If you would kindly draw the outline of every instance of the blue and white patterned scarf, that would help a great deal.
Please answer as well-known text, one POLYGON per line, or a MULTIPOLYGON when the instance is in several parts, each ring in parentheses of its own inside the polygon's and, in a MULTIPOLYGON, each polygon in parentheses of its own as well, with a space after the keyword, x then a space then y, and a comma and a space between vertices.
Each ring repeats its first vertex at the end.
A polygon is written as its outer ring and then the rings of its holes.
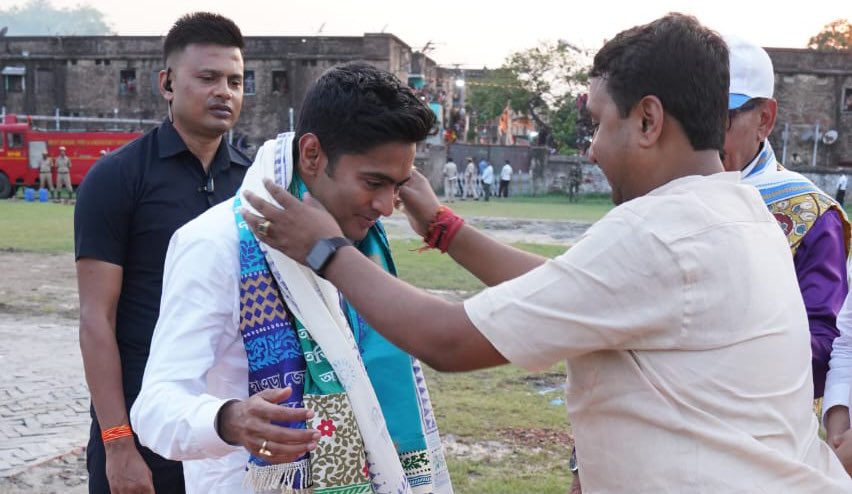
MULTIPOLYGON (((390 343, 365 322, 328 282, 316 276, 308 269, 258 241, 237 211, 243 206, 252 209, 239 193, 234 203, 240 238, 241 292, 241 328, 249 362, 249 393, 253 394, 268 388, 291 386, 294 392, 284 406, 303 407, 307 396, 333 396, 345 394, 364 445, 371 489, 363 492, 386 493, 452 493, 452 488, 420 363, 390 343)), ((306 190, 295 169, 292 157, 293 133, 285 133, 262 147, 247 175, 241 191, 249 190, 274 203, 261 183, 264 177, 272 178, 300 199, 306 190)), ((250 458, 249 483, 260 490, 272 488, 285 492, 296 492, 311 487, 311 454, 292 464, 272 466, 257 457, 250 458)), ((378 221, 356 247, 390 273, 396 274, 384 230, 378 221)), ((362 492, 356 485, 347 482, 347 493, 362 492)), ((290 423, 281 426, 305 428, 306 423, 290 423)))

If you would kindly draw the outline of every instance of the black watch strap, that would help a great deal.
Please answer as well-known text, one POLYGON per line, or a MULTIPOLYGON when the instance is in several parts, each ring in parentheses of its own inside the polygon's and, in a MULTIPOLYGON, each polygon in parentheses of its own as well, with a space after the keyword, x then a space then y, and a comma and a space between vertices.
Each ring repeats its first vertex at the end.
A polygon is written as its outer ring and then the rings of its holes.
POLYGON ((332 246, 333 246, 335 250, 339 249, 340 247, 353 245, 351 241, 344 237, 334 237, 327 239, 332 246))
POLYGON ((353 245, 352 242, 344 237, 333 237, 319 240, 311 249, 306 260, 309 267, 319 276, 323 276, 325 269, 340 247, 353 245))

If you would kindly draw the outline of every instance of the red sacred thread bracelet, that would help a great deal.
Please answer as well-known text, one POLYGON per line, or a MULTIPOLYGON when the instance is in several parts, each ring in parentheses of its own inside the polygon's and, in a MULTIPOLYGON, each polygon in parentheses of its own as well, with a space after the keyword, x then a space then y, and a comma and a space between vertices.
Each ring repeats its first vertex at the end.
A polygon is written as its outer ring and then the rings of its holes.
POLYGON ((124 424, 103 430, 101 434, 103 444, 120 438, 131 436, 134 434, 129 424, 124 424))
POLYGON ((430 223, 424 241, 426 245, 420 249, 421 252, 431 248, 438 248, 442 253, 446 253, 452 240, 460 230, 464 223, 464 219, 457 215, 448 206, 441 206, 436 213, 435 217, 430 223))

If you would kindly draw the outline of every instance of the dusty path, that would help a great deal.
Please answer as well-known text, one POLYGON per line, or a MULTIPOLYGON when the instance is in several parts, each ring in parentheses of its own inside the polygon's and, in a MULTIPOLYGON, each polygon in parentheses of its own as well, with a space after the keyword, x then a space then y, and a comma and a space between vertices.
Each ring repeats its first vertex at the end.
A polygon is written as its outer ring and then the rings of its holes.
POLYGON ((78 305, 75 273, 72 254, 50 255, 23 253, 0 252, 0 375, 5 376, 0 383, 0 493, 85 493, 85 472, 81 452, 88 433, 89 413, 89 399, 82 368, 77 332, 78 305))

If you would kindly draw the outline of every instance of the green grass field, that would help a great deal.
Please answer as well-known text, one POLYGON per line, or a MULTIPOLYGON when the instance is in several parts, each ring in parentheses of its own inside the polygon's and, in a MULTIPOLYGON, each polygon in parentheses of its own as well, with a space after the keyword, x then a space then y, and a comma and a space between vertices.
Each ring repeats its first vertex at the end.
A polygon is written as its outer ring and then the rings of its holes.
POLYGON ((453 210, 464 216, 484 216, 514 218, 541 219, 564 219, 577 221, 590 222, 598 220, 612 208, 611 199, 607 196, 597 196, 585 197, 576 203, 569 202, 567 196, 561 195, 548 195, 532 197, 522 196, 505 199, 496 199, 492 198, 489 202, 468 200, 464 201, 457 200, 452 206, 453 210))
MULTIPOLYGON (((53 203, 26 202, 19 200, 0 200, 0 249, 48 253, 69 252, 73 250, 73 206, 53 203)), ((535 219, 562 219, 589 222, 599 219, 613 207, 608 198, 602 197, 585 198, 578 203, 569 203, 566 196, 521 197, 488 201, 458 201, 453 204, 453 209, 463 216, 476 216, 535 219)), ((550 251, 545 248, 542 255, 551 255, 550 251)), ((433 284, 427 284, 431 288, 440 288, 433 284)), ((449 262, 445 265, 437 264, 442 267, 453 263, 449 262)))
POLYGON ((462 374, 441 374, 427 369, 429 387, 442 435, 453 435, 458 443, 465 445, 481 444, 487 453, 473 458, 462 455, 450 457, 448 461, 456 493, 484 494, 532 493, 565 494, 570 483, 567 463, 570 450, 565 410, 562 403, 550 403, 557 398, 564 398, 564 393, 557 391, 544 394, 539 392, 542 387, 551 388, 564 382, 565 374, 564 366, 556 366, 547 373, 532 375, 509 366, 462 374))
POLYGON ((0 250, 12 250, 45 253, 73 252, 73 207, 68 205, 51 203, 34 203, 12 200, 0 201, 0 250))
MULTIPOLYGON (((449 256, 436 251, 418 252, 419 248, 423 245, 422 241, 410 239, 408 240, 391 240, 391 246, 400 278, 422 288, 443 290, 476 291, 483 289, 484 285, 472 275, 456 264, 449 256)), ((559 245, 515 243, 515 247, 547 257, 554 257, 564 252, 566 247, 559 245)))

